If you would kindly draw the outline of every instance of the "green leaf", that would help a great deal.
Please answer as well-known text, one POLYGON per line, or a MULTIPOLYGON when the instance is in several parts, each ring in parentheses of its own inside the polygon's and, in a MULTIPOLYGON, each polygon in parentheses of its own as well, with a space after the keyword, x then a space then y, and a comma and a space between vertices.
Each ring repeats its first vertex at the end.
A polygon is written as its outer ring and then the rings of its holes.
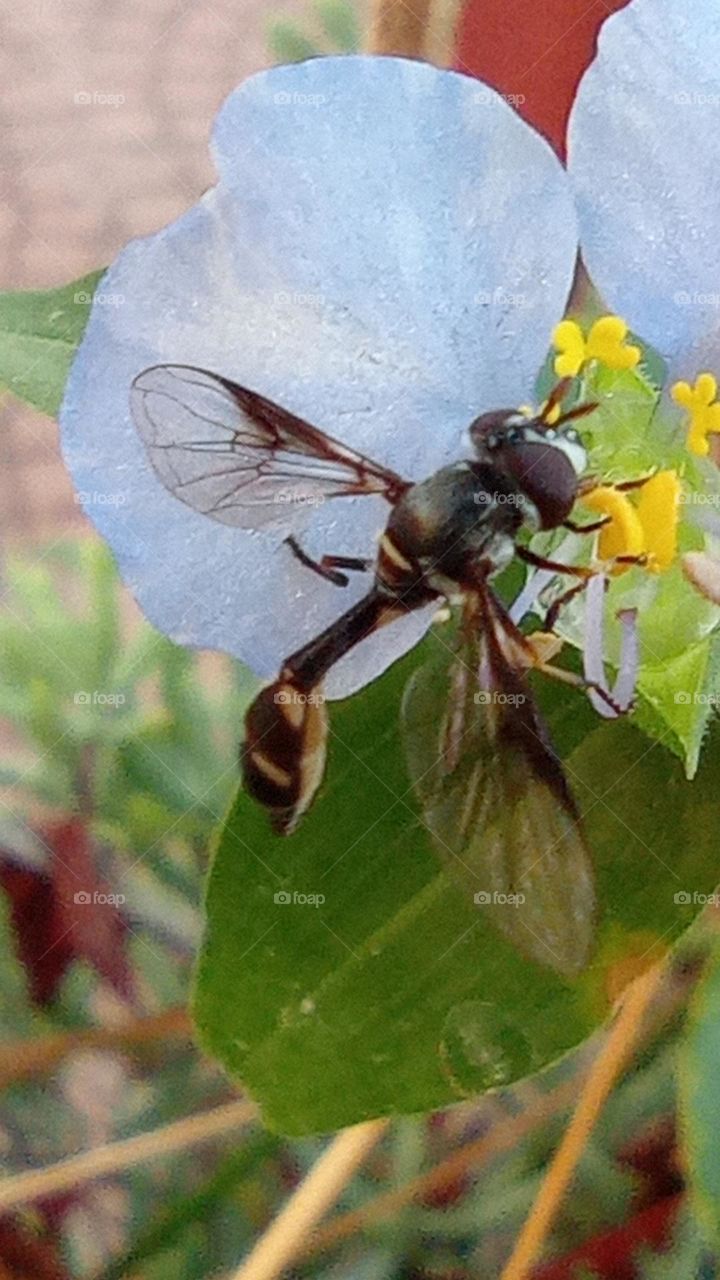
POLYGON ((641 671, 638 682, 638 691, 641 697, 637 721, 650 735, 664 742, 684 761, 688 778, 694 777, 698 766, 700 751, 710 720, 720 700, 720 644, 716 635, 705 639, 674 658, 660 664, 646 664, 641 671))
POLYGON ((356 12, 352 0, 316 0, 315 9, 326 37, 332 47, 342 52, 352 52, 360 47, 360 35, 356 12))
POLYGON ((311 40, 297 27, 289 21, 279 20, 272 23, 268 32, 268 41, 272 54, 279 63, 289 63, 302 61, 318 56, 321 52, 315 41, 311 40))
MULTIPOLYGON (((356 697, 331 708, 330 767, 321 797, 293 838, 269 835, 266 818, 243 794, 238 797, 221 832, 207 891, 207 930, 197 977, 195 1014, 203 1042, 257 1097, 269 1126, 291 1133, 334 1129, 372 1115, 425 1110, 534 1072, 583 1039, 601 1015, 598 997, 602 967, 569 982, 523 958, 439 870, 410 793, 397 729, 402 687, 422 655, 437 662, 439 688, 448 657, 432 635, 418 651, 356 697), (277 894, 324 895, 322 904, 274 899, 277 894)), ((550 710, 558 748, 570 751, 568 768, 586 823, 596 865, 601 916, 597 964, 602 964, 606 939, 626 939, 631 950, 634 934, 671 940, 696 914, 691 894, 711 890, 717 873, 716 826, 712 800, 720 784, 720 757, 710 751, 694 783, 687 782, 678 761, 626 722, 596 725, 580 744, 573 743, 570 710, 586 710, 580 694, 547 681, 543 701, 550 710)))
POLYGON ((690 1182, 691 1204, 699 1220, 710 1233, 716 1245, 720 1242, 720 1092, 718 1088, 718 1063, 720 1059, 720 946, 716 944, 706 972, 691 1002, 686 1033, 679 1050, 679 1098, 681 1122, 681 1138, 690 1182))
POLYGON ((92 297, 103 272, 97 271, 59 288, 46 291, 21 291, 0 293, 0 383, 22 400, 50 415, 55 415, 59 409, 70 365, 87 323, 92 297))

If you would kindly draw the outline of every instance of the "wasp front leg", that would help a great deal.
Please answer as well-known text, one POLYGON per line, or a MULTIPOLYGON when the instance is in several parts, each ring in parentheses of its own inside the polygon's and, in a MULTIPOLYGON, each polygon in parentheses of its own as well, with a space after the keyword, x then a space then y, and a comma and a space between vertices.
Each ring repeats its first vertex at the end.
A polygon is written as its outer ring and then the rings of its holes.
POLYGON ((303 565, 334 585, 344 587, 350 582, 346 574, 339 571, 343 569, 359 572, 368 572, 372 565, 372 561, 364 558, 333 555, 325 555, 319 560, 315 560, 303 549, 294 536, 290 535, 284 540, 295 556, 303 565))

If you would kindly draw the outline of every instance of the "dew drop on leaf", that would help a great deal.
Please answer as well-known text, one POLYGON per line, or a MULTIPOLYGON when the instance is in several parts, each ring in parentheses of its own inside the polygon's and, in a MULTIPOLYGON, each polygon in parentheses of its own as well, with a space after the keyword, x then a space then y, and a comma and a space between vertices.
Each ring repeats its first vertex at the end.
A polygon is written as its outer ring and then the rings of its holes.
POLYGON ((452 1008, 445 1021, 439 1051, 446 1072, 458 1094, 465 1096, 491 1088, 501 1087, 526 1071, 532 1052, 528 1040, 496 1005, 482 1001, 466 1001, 452 1008))

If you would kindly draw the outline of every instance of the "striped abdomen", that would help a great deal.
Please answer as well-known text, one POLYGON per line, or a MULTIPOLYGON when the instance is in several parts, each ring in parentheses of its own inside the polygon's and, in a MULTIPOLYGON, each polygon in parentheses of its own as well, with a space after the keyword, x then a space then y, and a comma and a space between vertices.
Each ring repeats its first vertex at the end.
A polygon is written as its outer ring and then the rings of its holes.
POLYGON ((290 834, 311 802, 323 777, 326 755, 327 721, 324 696, 316 691, 305 693, 290 681, 280 679, 260 692, 249 709, 246 718, 246 736, 241 755, 245 787, 255 800, 268 811, 273 827, 279 834, 290 834))
POLYGON ((268 812, 274 829, 281 834, 290 834, 311 803, 323 777, 326 754, 327 722, 322 683, 327 671, 349 650, 380 627, 407 613, 408 606, 399 603, 385 590, 376 586, 315 639, 287 659, 277 680, 259 693, 246 714, 246 737, 242 752, 242 764, 246 789, 268 812))

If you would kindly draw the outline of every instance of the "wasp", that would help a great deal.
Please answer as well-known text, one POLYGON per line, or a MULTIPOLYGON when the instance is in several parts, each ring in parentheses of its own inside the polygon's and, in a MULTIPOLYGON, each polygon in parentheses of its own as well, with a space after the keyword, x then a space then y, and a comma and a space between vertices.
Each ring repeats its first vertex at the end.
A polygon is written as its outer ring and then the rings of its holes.
POLYGON ((495 925, 529 957, 566 975, 585 966, 594 934, 595 897, 591 859, 574 798, 525 678, 530 667, 588 687, 577 675, 555 667, 518 628, 493 589, 492 579, 515 558, 581 579, 565 596, 580 588, 594 570, 560 564, 538 556, 518 541, 522 530, 579 529, 570 518, 576 499, 594 482, 584 479, 589 460, 573 421, 597 406, 587 402, 560 413, 570 379, 558 384, 540 411, 530 416, 512 408, 483 413, 468 426, 472 454, 415 483, 350 448, 274 402, 216 373, 183 365, 165 364, 145 369, 131 384, 132 414, 154 470, 165 488, 193 509, 226 524, 256 530, 284 516, 281 495, 289 483, 307 501, 381 494, 390 509, 374 560, 330 554, 313 560, 293 535, 286 540, 304 567, 340 587, 353 571, 373 572, 369 591, 316 638, 286 658, 276 679, 259 693, 247 712, 242 758, 245 788, 267 812, 276 833, 290 835, 313 801, 324 774, 329 723, 321 685, 330 668, 370 634, 430 602, 461 604, 459 638, 447 675, 447 698, 441 721, 424 722, 412 686, 406 696, 409 764, 433 844, 445 864, 482 903, 489 899, 495 925))

